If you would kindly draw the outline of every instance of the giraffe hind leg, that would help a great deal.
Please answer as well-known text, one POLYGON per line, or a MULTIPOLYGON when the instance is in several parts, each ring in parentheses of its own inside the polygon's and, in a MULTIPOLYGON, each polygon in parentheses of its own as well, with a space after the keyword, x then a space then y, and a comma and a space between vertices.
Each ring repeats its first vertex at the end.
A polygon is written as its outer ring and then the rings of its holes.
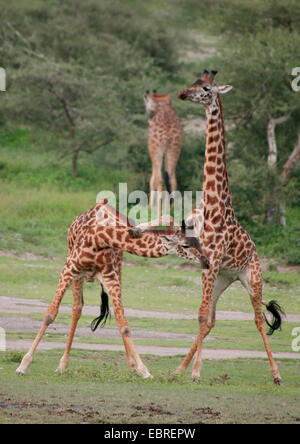
POLYGON ((272 354, 265 329, 265 320, 264 316, 262 312, 262 303, 263 305, 262 297, 263 281, 261 268, 259 262, 257 255, 255 255, 250 264, 247 270, 240 275, 240 279, 242 283, 249 293, 253 307, 255 316, 255 322, 256 326, 262 337, 268 357, 270 365, 271 374, 276 385, 281 385, 282 381, 279 371, 272 354))
POLYGON ((83 305, 83 280, 82 278, 73 282, 72 286, 73 292, 72 322, 67 342, 65 351, 61 359, 58 367, 56 371, 57 373, 61 373, 68 367, 69 361, 69 356, 74 336, 76 330, 77 324, 81 316, 83 305))
POLYGON ((43 324, 27 354, 23 358, 21 363, 15 373, 16 376, 24 376, 33 359, 34 354, 41 340, 49 325, 54 322, 58 312, 59 306, 64 295, 71 282, 76 278, 79 273, 74 265, 66 264, 61 274, 55 296, 51 304, 46 311, 44 318, 43 324))

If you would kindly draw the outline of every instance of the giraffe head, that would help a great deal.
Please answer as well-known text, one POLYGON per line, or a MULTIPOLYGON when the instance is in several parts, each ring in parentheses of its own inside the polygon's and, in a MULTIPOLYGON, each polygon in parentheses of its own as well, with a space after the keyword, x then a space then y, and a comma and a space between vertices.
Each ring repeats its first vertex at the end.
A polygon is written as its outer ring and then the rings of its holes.
POLYGON ((209 266, 209 261, 204 255, 201 248, 199 241, 196 237, 191 237, 187 235, 185 223, 184 220, 181 229, 177 229, 171 234, 161 234, 160 237, 167 250, 168 254, 175 254, 180 257, 201 264, 203 269, 207 269, 209 266))
POLYGON ((200 78, 190 86, 179 93, 178 98, 182 100, 189 100, 193 102, 201 104, 206 107, 208 107, 215 103, 219 94, 225 94, 233 88, 229 85, 223 86, 217 86, 213 84, 215 76, 218 72, 213 70, 209 76, 209 71, 205 70, 201 78, 200 78))
POLYGON ((165 105, 170 105, 171 103, 171 99, 170 94, 160 95, 158 95, 156 90, 153 90, 151 94, 149 90, 147 90, 144 94, 144 103, 148 117, 149 118, 151 119, 156 114, 158 107, 165 105))

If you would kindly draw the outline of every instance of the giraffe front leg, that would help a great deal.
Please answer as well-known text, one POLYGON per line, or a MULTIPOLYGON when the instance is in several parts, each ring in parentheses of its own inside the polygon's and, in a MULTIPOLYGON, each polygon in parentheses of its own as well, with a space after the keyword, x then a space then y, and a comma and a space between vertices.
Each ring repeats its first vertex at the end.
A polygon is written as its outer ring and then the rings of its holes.
POLYGON ((43 324, 34 341, 27 354, 24 356, 20 365, 15 372, 16 376, 23 376, 27 373, 28 368, 32 362, 35 351, 45 332, 50 324, 53 323, 57 315, 60 303, 67 289, 71 282, 76 276, 78 273, 73 266, 71 268, 67 262, 61 274, 58 286, 55 297, 52 303, 47 310, 45 314, 43 324))
MULTIPOLYGON (((206 304, 202 304, 202 305, 199 311, 199 331, 203 330, 206 334, 202 340, 203 341, 215 324, 216 316, 216 306, 219 299, 223 292, 230 286, 233 281, 233 279, 229 276, 219 274, 215 282, 212 301, 209 305, 209 310, 205 309, 206 304), (209 317, 206 318, 207 320, 201 328, 200 321, 200 316, 205 316, 205 312, 209 313, 209 317), (205 324, 207 324, 207 328, 205 332, 205 324)), ((187 368, 195 354, 197 350, 199 342, 201 342, 200 331, 195 341, 186 357, 180 366, 176 370, 175 374, 181 374, 185 372, 187 368)), ((200 358, 200 366, 198 362, 198 367, 195 373, 195 379, 198 380, 200 376, 201 364, 201 356, 200 358)), ((198 361, 199 363, 199 356, 198 361)))
POLYGON ((74 336, 76 330, 77 324, 81 316, 83 305, 83 279, 81 278, 72 283, 73 291, 73 297, 72 318, 72 322, 65 351, 60 361, 58 368, 56 369, 56 373, 62 373, 68 367, 69 363, 69 356, 74 336))

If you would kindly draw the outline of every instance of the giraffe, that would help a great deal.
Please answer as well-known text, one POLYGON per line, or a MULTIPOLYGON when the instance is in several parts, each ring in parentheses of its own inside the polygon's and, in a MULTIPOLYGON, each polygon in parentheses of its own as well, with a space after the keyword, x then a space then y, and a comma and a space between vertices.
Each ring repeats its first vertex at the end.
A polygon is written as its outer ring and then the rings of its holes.
POLYGON ((202 271, 203 297, 198 316, 199 324, 199 333, 187 356, 175 372, 179 374, 184 372, 194 356, 192 375, 193 381, 199 381, 201 372, 203 340, 215 325, 217 302, 223 292, 234 282, 239 280, 249 293, 255 314, 255 323, 262 337, 270 363, 271 372, 275 384, 280 385, 282 381, 278 368, 273 358, 264 327, 264 320, 266 320, 270 328, 269 334, 281 326, 281 309, 274 300, 267 304, 262 301, 263 282, 262 271, 255 244, 248 234, 239 223, 234 212, 226 167, 225 132, 222 103, 219 95, 227 93, 233 88, 229 86, 214 86, 215 71, 209 73, 206 69, 201 78, 178 94, 178 98, 203 105, 205 109, 207 122, 203 188, 204 194, 204 223, 202 232, 199 239, 203 253, 209 259, 209 268, 202 271), (271 325, 262 312, 262 305, 266 305, 267 309, 273 314, 274 319, 271 325))
POLYGON ((72 322, 65 350, 58 367, 57 371, 62 372, 68 365, 70 352, 77 324, 83 308, 83 286, 84 280, 99 282, 105 287, 113 301, 115 317, 123 340, 129 368, 145 378, 152 377, 137 352, 130 334, 129 324, 125 318, 121 295, 121 273, 123 252, 127 252, 135 255, 152 258, 158 258, 170 254, 176 254, 183 258, 191 260, 206 267, 208 262, 203 256, 197 239, 185 236, 184 229, 180 230, 176 227, 165 230, 145 230, 145 227, 131 236, 130 229, 135 226, 128 218, 112 209, 105 200, 98 203, 92 208, 75 219, 68 230, 68 254, 66 262, 60 276, 58 285, 54 299, 46 311, 42 326, 29 350, 16 371, 16 375, 24 375, 32 361, 34 353, 48 326, 53 323, 57 315, 61 301, 68 287, 72 283, 73 293, 72 322), (102 214, 100 218, 107 220, 107 224, 99 224, 99 210, 102 214))
POLYGON ((153 207, 155 199, 155 191, 157 192, 158 218, 161 213, 161 196, 163 183, 162 170, 163 158, 165 171, 164 178, 166 183, 167 191, 170 193, 177 191, 176 171, 176 167, 181 151, 183 129, 179 118, 172 105, 170 94, 161 95, 157 95, 155 91, 151 94, 148 90, 144 95, 144 102, 148 119, 149 126, 148 143, 149 154, 152 162, 152 174, 150 182, 150 207, 153 207))

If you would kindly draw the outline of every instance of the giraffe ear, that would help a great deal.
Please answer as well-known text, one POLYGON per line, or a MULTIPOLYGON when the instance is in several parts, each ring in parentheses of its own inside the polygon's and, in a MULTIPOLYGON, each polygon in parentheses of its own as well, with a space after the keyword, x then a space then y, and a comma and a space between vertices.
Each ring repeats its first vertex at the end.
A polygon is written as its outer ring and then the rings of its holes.
POLYGON ((225 94, 231 91, 233 87, 229 85, 225 85, 223 86, 217 86, 216 88, 218 93, 221 94, 225 94))
POLYGON ((181 230, 182 234, 185 234, 186 232, 186 224, 184 218, 182 221, 181 230))

